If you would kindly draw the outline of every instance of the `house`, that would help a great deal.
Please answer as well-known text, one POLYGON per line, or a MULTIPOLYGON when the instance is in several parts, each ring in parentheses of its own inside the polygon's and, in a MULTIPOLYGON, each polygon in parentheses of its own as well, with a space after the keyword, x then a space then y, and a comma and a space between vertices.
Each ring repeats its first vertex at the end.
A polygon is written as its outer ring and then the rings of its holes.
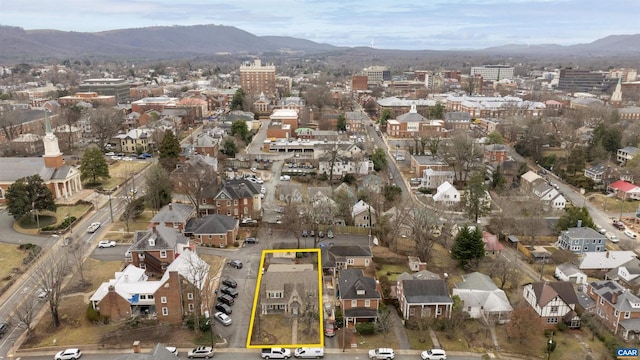
POLYGON ((546 192, 542 193, 539 199, 542 203, 544 207, 549 208, 556 210, 563 210, 566 206, 566 198, 556 189, 548 185, 546 192))
POLYGON ((578 267, 570 263, 563 263, 556 266, 554 277, 560 281, 567 281, 579 285, 586 284, 587 280, 587 275, 578 269, 578 267))
POLYGON ((610 280, 592 282, 588 284, 586 292, 594 301, 596 307, 592 311, 596 313, 609 330, 627 340, 640 339, 640 299, 635 295, 619 284, 610 280))
MULTIPOLYGON (((440 276, 437 274, 429 271, 425 269, 422 269, 410 274, 411 273, 404 272, 396 277, 396 284, 391 286, 391 297, 397 299, 399 295, 399 289, 401 288, 403 280, 439 280, 440 276)), ((411 262, 411 257, 410 255, 409 259, 411 262)), ((415 259, 419 259, 416 256, 415 259)))
POLYGON ((238 180, 227 180, 223 183, 223 187, 214 198, 216 210, 216 213, 233 217, 237 219, 252 218, 259 218, 262 214, 262 209, 260 185, 244 179, 238 180))
POLYGON ((484 146, 483 157, 483 162, 491 164, 501 164, 509 158, 508 151, 509 150, 507 146, 502 144, 492 144, 484 146))
POLYGON ((630 146, 617 150, 617 154, 616 159, 619 164, 624 166, 627 162, 635 157, 640 149, 636 147, 630 146))
POLYGON ((196 136, 193 144, 195 152, 198 154, 214 158, 216 158, 218 153, 220 143, 220 139, 213 136, 207 133, 201 133, 196 136))
POLYGON ((147 271, 149 273, 161 274, 165 272, 166 267, 176 259, 184 250, 189 248, 189 239, 183 235, 176 229, 162 225, 154 225, 149 229, 140 231, 140 229, 134 233, 133 243, 125 253, 125 258, 126 262, 131 263, 137 267, 147 271))
POLYGON ((351 215, 355 226, 360 227, 374 227, 376 222, 376 211, 369 205, 362 200, 360 200, 355 204, 353 205, 351 215))
POLYGON ((200 245, 207 245, 221 248, 233 246, 237 239, 239 227, 239 220, 225 215, 214 214, 201 217, 197 220, 194 218, 190 219, 185 228, 184 234, 191 237, 200 245))
POLYGON ((368 267, 372 262, 372 253, 369 247, 354 245, 335 245, 328 247, 322 247, 321 257, 322 259, 322 267, 324 275, 331 275, 335 277, 338 272, 345 269, 356 268, 361 268, 368 267))
POLYGON ((196 195, 200 197, 198 200, 200 214, 209 214, 214 212, 215 208, 214 197, 220 189, 219 179, 216 174, 218 167, 218 162, 216 158, 202 155, 195 155, 191 154, 182 161, 177 164, 177 168, 172 171, 170 177, 173 184, 174 191, 187 197, 196 195))
POLYGON ((411 166, 412 172, 414 177, 419 177, 423 176, 425 170, 430 169, 437 171, 451 171, 454 169, 440 158, 436 156, 428 155, 411 155, 411 166))
POLYGON ((588 252, 583 254, 582 260, 579 266, 579 269, 585 272, 589 275, 589 273, 598 273, 607 272, 614 268, 616 268, 629 261, 637 258, 637 255, 632 251, 606 251, 604 252, 588 252))
POLYGON ((640 294, 640 259, 635 258, 617 267, 612 269, 604 275, 606 280, 613 280, 619 283, 623 286, 631 291, 635 294, 640 294))
POLYGON ((450 297, 446 281, 438 279, 429 279, 421 280, 414 279, 410 280, 402 280, 398 282, 397 289, 399 304, 403 319, 407 320, 411 319, 434 318, 450 318, 453 301, 450 297))
POLYGON ((168 227, 172 227, 182 232, 184 230, 189 219, 195 216, 195 208, 192 204, 171 203, 161 208, 158 212, 150 221, 151 225, 163 225, 168 227))
POLYGON ((483 235, 482 240, 484 244, 485 248, 485 256, 494 255, 501 255, 502 251, 505 247, 498 241, 498 236, 490 233, 486 231, 483 231, 483 235))
POLYGON ((377 288, 376 279, 364 275, 364 272, 360 269, 345 269, 339 272, 337 288, 339 298, 344 318, 345 326, 354 325, 359 322, 373 322, 377 321, 378 307, 381 300, 381 296, 377 288))
POLYGON ((458 204, 461 200, 460 192, 450 183, 446 181, 437 187, 437 191, 435 195, 433 195, 433 201, 437 203, 443 203, 444 205, 451 206, 458 204))
POLYGON ((130 129, 127 133, 123 134, 119 134, 114 137, 116 144, 116 148, 120 151, 126 153, 133 153, 137 154, 142 153, 147 153, 151 151, 151 134, 149 130, 137 129, 130 129))
POLYGON ((605 236, 591 228, 585 227, 573 227, 561 232, 558 238, 557 246, 561 248, 577 254, 580 254, 588 252, 602 252, 606 251, 606 244, 607 240, 605 236))
POLYGON ((130 264, 121 272, 115 272, 115 278, 101 284, 90 298, 91 306, 103 316, 108 316, 111 321, 118 321, 137 316, 141 316, 156 319, 161 323, 181 324, 184 316, 194 312, 202 293, 200 314, 210 307, 208 298, 204 295, 209 294, 213 291, 210 287, 213 282, 209 281, 209 265, 194 253, 190 251, 185 251, 170 264, 159 280, 152 280, 145 274, 145 270, 130 264))
POLYGON ((421 187, 428 189, 435 189, 442 184, 446 182, 453 183, 455 179, 455 172, 450 170, 436 170, 429 168, 424 170, 422 178, 420 180, 421 187))
POLYGON ((637 185, 621 180, 619 180, 612 183, 608 186, 607 190, 614 193, 617 198, 624 200, 630 200, 628 199, 636 200, 640 200, 640 189, 637 185))
POLYGON ((483 320, 485 322, 494 321, 498 323, 503 324, 510 320, 513 309, 504 291, 498 288, 490 277, 484 274, 477 272, 462 275, 462 281, 455 284, 453 291, 453 296, 459 296, 463 303, 463 311, 467 312, 471 318, 483 320))
POLYGON ((318 272, 314 269, 312 264, 278 264, 282 266, 269 266, 263 275, 260 284, 260 306, 262 314, 281 313, 288 315, 299 315, 309 306, 318 305, 318 272))
POLYGON ((374 170, 372 161, 365 158, 360 159, 336 155, 335 157, 331 154, 324 154, 319 157, 318 168, 319 173, 329 175, 333 164, 333 171, 332 176, 342 178, 344 175, 349 174, 365 175, 374 170))
POLYGON ((560 282, 537 282, 524 285, 523 294, 525 300, 539 316, 545 327, 555 327, 560 323, 564 323, 570 328, 580 328, 580 319, 575 311, 575 307, 578 302, 572 283, 564 281, 560 282))
POLYGON ((598 164, 584 170, 584 176, 593 180, 596 184, 602 182, 604 178, 607 168, 608 167, 603 164, 598 164))
POLYGON ((520 186, 522 190, 523 193, 527 194, 533 192, 534 182, 543 178, 533 171, 529 171, 527 172, 521 176, 520 181, 520 186))

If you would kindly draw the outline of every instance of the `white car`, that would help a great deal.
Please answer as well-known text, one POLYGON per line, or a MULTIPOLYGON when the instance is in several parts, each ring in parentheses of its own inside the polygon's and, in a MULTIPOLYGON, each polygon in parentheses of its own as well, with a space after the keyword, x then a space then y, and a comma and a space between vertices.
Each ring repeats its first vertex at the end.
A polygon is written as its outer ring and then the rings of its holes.
POLYGON ((98 248, 106 248, 115 247, 116 245, 116 241, 112 241, 104 240, 99 242, 98 248))
POLYGON ((165 347, 165 349, 173 354, 177 357, 178 355, 178 351, 177 347, 176 347, 169 346, 165 347))
POLYGON ((62 351, 58 352, 53 359, 58 360, 74 360, 79 359, 82 355, 80 350, 76 348, 72 348, 62 351))
POLYGON ((421 359, 424 360, 446 360, 447 358, 446 353, 444 350, 440 349, 429 349, 431 350, 426 350, 421 353, 421 359))
POLYGON ((254 173, 258 172, 257 171, 257 169, 255 168, 250 168, 250 171, 254 173))
POLYGON ((306 348, 302 347, 304 348, 299 348, 295 349, 294 353, 294 357, 298 358, 307 359, 316 359, 323 358, 324 356, 324 349, 322 348, 306 348))
POLYGON ((263 182, 265 181, 261 178, 256 178, 256 183, 261 184, 265 183, 263 182))
POLYGON ((37 296, 38 300, 42 301, 46 300, 51 290, 49 289, 42 288, 37 291, 37 296))
POLYGON ((88 226, 87 231, 89 233, 93 233, 99 229, 101 225, 101 223, 99 222, 93 222, 88 226))
POLYGON ((369 359, 384 360, 393 360, 395 357, 394 350, 390 348, 377 348, 379 349, 375 349, 369 350, 368 355, 369 359))
POLYGON ((223 325, 228 326, 232 324, 232 319, 227 315, 222 312, 216 312, 214 315, 215 318, 223 324, 223 325))
POLYGON ((188 352, 187 356, 189 359, 196 358, 210 358, 214 356, 214 349, 211 347, 206 347, 202 346, 193 349, 188 352))

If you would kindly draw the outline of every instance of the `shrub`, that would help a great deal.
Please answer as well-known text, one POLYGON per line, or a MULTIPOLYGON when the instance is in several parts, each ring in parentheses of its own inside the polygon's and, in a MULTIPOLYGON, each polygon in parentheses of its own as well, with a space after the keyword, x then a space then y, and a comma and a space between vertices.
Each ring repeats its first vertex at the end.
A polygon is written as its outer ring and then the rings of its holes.
POLYGON ((361 323, 357 323, 355 327, 357 332, 360 334, 365 335, 370 335, 374 334, 376 329, 375 327, 375 323, 371 322, 365 322, 361 323))
POLYGON ((109 322, 109 318, 110 317, 101 315, 100 313, 93 308, 91 304, 89 304, 87 308, 86 315, 87 320, 91 322, 92 323, 101 323, 106 324, 109 322))
POLYGON ((557 325, 557 327, 558 331, 563 332, 567 330, 568 328, 568 326, 563 322, 562 322, 557 325))

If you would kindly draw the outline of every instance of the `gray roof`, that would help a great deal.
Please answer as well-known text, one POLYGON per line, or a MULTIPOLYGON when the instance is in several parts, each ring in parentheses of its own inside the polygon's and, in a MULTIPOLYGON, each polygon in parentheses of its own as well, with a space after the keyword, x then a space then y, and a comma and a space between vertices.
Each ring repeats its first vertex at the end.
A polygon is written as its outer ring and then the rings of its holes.
POLYGON ((569 276, 577 274, 584 274, 583 272, 578 269, 578 267, 572 264, 567 262, 568 263, 563 263, 556 266, 556 269, 560 270, 563 274, 569 276))
POLYGON ((433 156, 429 155, 412 155, 413 159, 420 165, 447 165, 444 161, 437 157, 434 158, 433 156))
POLYGON ((563 281, 559 281, 555 282, 541 282, 531 283, 531 286, 537 300, 537 304, 541 307, 545 306, 556 297, 560 297, 565 303, 569 305, 578 303, 578 300, 571 282, 563 281))
POLYGON ((401 274, 397 276, 396 281, 409 280, 419 280, 436 279, 440 279, 439 275, 434 273, 427 270, 422 270, 411 274, 404 272, 401 274))
POLYGON ((243 179, 237 180, 228 180, 224 182, 223 189, 216 195, 215 199, 238 199, 251 198, 255 195, 260 194, 260 189, 259 185, 243 179))
POLYGON ((605 240, 606 238, 605 236, 599 233, 593 229, 588 227, 572 227, 574 228, 569 228, 562 233, 571 239, 601 239, 605 240))
POLYGON ((473 272, 473 273, 462 275, 463 281, 456 283, 454 287, 461 289, 469 289, 489 291, 493 291, 498 289, 492 279, 488 276, 484 274, 477 272, 473 272))
POLYGON ((603 164, 597 164, 599 165, 595 165, 587 169, 587 171, 597 174, 604 173, 607 167, 603 164))
POLYGON ((424 116, 420 115, 419 113, 410 111, 410 112, 397 116, 396 120, 400 122, 423 122, 427 120, 424 116))
POLYGON ((115 360, 175 360, 177 357, 166 349, 164 344, 157 343, 154 348, 149 354, 135 353, 124 354, 113 358, 115 360))
POLYGON ((434 304, 453 303, 448 291, 447 283, 443 280, 403 280, 402 283, 403 292, 408 304, 434 304))
POLYGON ((381 297, 377 290, 375 278, 365 276, 363 271, 360 269, 345 269, 340 271, 338 279, 338 285, 339 297, 344 300, 363 299, 380 299, 381 297), (358 294, 359 291, 364 291, 364 294, 358 294))
POLYGON ((180 222, 178 223, 186 222, 194 212, 194 206, 190 204, 172 203, 163 207, 151 220, 152 223, 157 223, 180 222))
POLYGON ((45 167, 44 158, 38 157, 0 157, 0 169, 3 169, 0 173, 0 182, 14 182, 19 179, 34 175, 39 175, 45 183, 54 179, 65 179, 71 170, 70 166, 64 165, 58 169, 45 167))
POLYGON ((261 285, 261 294, 260 300, 261 304, 278 303, 286 303, 295 292, 302 296, 307 292, 317 293, 318 289, 318 274, 317 270, 309 271, 303 271, 291 272, 289 271, 279 272, 267 270, 262 276, 261 285), (266 291, 283 291, 283 298, 266 298, 266 291))
POLYGON ((491 144, 483 146, 485 147, 483 148, 488 151, 507 151, 508 149, 508 147, 506 145, 502 144, 491 144))
POLYGON ((448 122, 469 122, 471 121, 471 117, 470 113, 466 112, 448 112, 446 113, 445 114, 445 121, 448 122))
POLYGON ((337 262, 346 262, 346 257, 372 257, 371 249, 367 247, 354 245, 337 245, 326 248, 322 248, 322 268, 328 268, 335 267, 337 262))
POLYGON ((181 244, 188 245, 189 239, 182 234, 177 230, 161 224, 150 229, 141 231, 139 230, 135 232, 133 243, 129 250, 132 251, 149 251, 172 250, 176 249, 177 244, 181 244), (153 247, 148 241, 153 238, 155 240, 153 247))
POLYGON ((632 311, 636 312, 640 311, 638 307, 640 304, 640 298, 632 294, 633 293, 614 281, 608 280, 600 281, 592 282, 589 284, 593 291, 612 305, 617 310, 622 312, 627 311, 632 311), (618 297, 613 304, 614 293, 618 297))
POLYGON ((227 234, 227 232, 232 230, 238 226, 238 220, 226 215, 215 214, 201 217, 197 220, 193 218, 189 220, 183 232, 198 235, 208 235, 227 234))

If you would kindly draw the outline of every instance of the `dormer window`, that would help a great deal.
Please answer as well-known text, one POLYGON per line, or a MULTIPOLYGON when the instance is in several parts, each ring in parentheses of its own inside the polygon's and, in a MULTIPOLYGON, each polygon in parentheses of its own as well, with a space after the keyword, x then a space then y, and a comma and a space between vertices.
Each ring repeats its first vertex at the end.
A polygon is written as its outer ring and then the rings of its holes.
POLYGON ((357 295, 365 295, 365 290, 363 289, 359 289, 356 291, 357 295))
POLYGON ((148 242, 151 247, 155 246, 156 239, 154 237, 150 237, 152 238, 149 238, 148 242))

